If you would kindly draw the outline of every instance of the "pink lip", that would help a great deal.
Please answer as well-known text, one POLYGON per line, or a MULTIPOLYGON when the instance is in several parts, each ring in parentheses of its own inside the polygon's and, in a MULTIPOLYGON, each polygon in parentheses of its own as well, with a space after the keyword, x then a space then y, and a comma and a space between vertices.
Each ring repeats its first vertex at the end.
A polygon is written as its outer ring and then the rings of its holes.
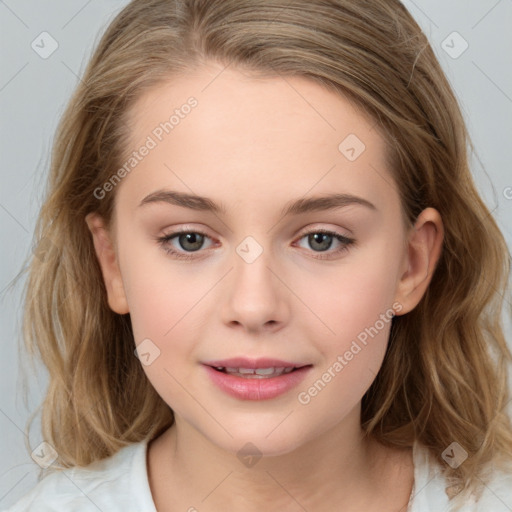
POLYGON ((216 386, 229 395, 235 398, 245 400, 265 400, 274 398, 285 393, 298 385, 305 377, 311 368, 311 365, 296 365, 277 360, 266 359, 262 359, 252 362, 242 358, 236 358, 227 360, 210 362, 204 365, 209 377, 216 386), (213 366, 217 367, 252 368, 285 367, 291 367, 302 366, 291 372, 276 377, 260 378, 246 378, 232 375, 216 370, 213 366))

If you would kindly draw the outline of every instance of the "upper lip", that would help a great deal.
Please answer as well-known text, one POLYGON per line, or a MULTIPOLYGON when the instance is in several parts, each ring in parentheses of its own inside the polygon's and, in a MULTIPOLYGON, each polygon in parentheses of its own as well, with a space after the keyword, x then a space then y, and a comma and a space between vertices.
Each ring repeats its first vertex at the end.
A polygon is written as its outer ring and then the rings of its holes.
POLYGON ((288 367, 298 368, 303 366, 307 366, 307 364, 301 363, 296 363, 270 358, 261 358, 251 359, 244 357, 237 357, 228 359, 208 361, 203 364, 213 367, 236 368, 258 369, 261 368, 273 368, 271 367, 280 368, 290 368, 288 367))

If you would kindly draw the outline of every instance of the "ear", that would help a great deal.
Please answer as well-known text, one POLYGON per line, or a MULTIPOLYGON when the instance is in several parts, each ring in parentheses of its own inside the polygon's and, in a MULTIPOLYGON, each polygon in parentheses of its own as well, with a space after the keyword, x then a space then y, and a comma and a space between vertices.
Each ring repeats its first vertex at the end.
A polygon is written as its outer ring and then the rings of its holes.
POLYGON ((90 213, 85 218, 88 227, 92 234, 95 251, 100 265, 108 297, 108 304, 113 311, 119 314, 127 314, 129 310, 115 250, 110 234, 106 228, 102 217, 96 213, 90 213))
POLYGON ((442 244, 444 236, 444 230, 441 216, 437 210, 429 207, 423 210, 417 219, 414 226, 409 233, 404 258, 403 272, 398 285, 395 300, 403 306, 397 314, 402 315, 414 309, 420 301, 427 289, 442 251, 442 244))

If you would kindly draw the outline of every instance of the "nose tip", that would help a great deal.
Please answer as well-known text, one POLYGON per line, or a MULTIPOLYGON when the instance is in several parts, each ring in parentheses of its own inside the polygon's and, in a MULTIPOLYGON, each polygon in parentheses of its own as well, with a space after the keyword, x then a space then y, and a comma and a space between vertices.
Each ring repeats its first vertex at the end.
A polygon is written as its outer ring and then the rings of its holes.
POLYGON ((239 257, 234 266, 233 271, 227 281, 228 292, 226 301, 223 306, 223 319, 225 323, 234 326, 241 326, 249 331, 256 332, 262 330, 275 330, 286 320, 288 308, 285 303, 284 293, 286 289, 275 276, 275 272, 268 263, 268 254, 264 252, 263 247, 253 236, 247 236, 238 246, 236 250, 239 257))

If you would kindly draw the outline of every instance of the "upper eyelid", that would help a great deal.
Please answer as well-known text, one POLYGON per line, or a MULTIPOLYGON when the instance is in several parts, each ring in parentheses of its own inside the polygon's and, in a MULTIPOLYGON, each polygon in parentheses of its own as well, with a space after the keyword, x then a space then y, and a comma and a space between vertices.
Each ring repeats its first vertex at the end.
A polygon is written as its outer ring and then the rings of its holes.
POLYGON ((347 238, 351 238, 352 236, 351 232, 347 228, 343 228, 351 234, 343 233, 339 231, 340 228, 337 229, 335 228, 320 226, 314 226, 312 227, 308 227, 300 230, 297 236, 300 237, 310 233, 322 232, 326 232, 338 235, 347 238))
MULTIPOLYGON (((334 229, 330 228, 322 228, 314 228, 301 230, 294 240, 303 238, 305 236, 312 233, 323 233, 335 235, 348 239, 352 239, 351 235, 344 234, 339 232, 334 229)), ((167 234, 163 234, 161 238, 174 238, 181 234, 196 233, 211 239, 214 240, 215 238, 204 231, 200 229, 178 229, 167 234)))
MULTIPOLYGON (((352 238, 352 231, 347 228, 341 228, 327 227, 320 223, 316 223, 312 225, 314 226, 306 227, 301 229, 296 236, 304 236, 305 234, 317 232, 327 231, 348 238, 352 238), (340 232, 339 233, 339 229, 342 229, 349 234, 340 232)), ((197 233, 202 234, 211 238, 216 238, 207 233, 208 229, 200 228, 196 228, 186 224, 174 229, 170 228, 171 232, 167 235, 165 233, 165 228, 163 236, 172 236, 183 233, 197 233)))

